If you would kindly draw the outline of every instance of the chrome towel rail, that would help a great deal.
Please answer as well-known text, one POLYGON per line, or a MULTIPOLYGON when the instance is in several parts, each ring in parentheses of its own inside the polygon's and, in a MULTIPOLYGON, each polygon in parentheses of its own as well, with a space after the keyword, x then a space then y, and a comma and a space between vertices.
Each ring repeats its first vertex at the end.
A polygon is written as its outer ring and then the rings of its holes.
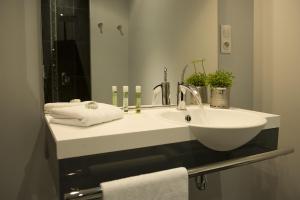
MULTIPOLYGON (((196 177, 207 174, 219 171, 237 167, 254 163, 282 156, 293 153, 294 152, 294 148, 289 148, 287 149, 280 149, 254 155, 220 162, 215 163, 206 165, 199 167, 193 168, 188 170, 189 177, 196 177)), ((92 188, 84 190, 77 191, 73 191, 64 195, 64 199, 67 200, 98 200, 102 199, 102 191, 100 187, 94 187, 96 188, 92 188)))

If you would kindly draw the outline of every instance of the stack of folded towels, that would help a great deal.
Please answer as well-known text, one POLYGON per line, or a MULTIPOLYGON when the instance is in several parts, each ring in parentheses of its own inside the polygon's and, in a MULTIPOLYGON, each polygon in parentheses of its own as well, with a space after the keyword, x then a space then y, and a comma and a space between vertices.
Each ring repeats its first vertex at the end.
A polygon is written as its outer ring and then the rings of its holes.
POLYGON ((94 125, 119 119, 123 117, 123 113, 120 108, 107 104, 94 102, 90 101, 85 102, 65 103, 49 103, 44 106, 45 113, 50 114, 51 118, 49 123, 54 123, 66 125, 69 125, 85 127, 94 125))

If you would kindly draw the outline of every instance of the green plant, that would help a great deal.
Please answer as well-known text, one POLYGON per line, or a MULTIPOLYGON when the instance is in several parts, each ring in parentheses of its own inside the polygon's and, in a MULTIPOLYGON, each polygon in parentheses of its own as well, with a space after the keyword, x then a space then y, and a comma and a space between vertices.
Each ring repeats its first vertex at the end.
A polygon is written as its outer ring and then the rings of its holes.
POLYGON ((206 74, 202 73, 196 73, 192 74, 189 78, 187 78, 185 82, 188 84, 196 86, 206 86, 207 84, 207 78, 206 74))
POLYGON ((225 88, 227 87, 231 87, 233 82, 234 77, 232 73, 222 70, 218 70, 214 73, 212 73, 208 75, 208 84, 212 87, 221 87, 225 88))

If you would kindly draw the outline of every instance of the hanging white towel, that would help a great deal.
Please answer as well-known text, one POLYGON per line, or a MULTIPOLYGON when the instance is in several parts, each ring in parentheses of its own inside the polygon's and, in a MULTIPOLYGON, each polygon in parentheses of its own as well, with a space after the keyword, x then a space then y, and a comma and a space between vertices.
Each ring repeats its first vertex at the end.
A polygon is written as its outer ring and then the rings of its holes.
POLYGON ((168 170, 137 176, 131 177, 113 181, 101 183, 101 187, 103 192, 103 200, 188 200, 188 174, 186 168, 177 168, 175 169, 168 170))
POLYGON ((162 88, 160 87, 156 87, 153 91, 152 101, 152 105, 162 105, 162 88))
POLYGON ((51 110, 50 114, 53 118, 50 119, 50 123, 55 123, 67 125, 80 126, 84 126, 84 127, 102 123, 107 122, 114 120, 119 119, 123 117, 123 113, 120 108, 107 104, 99 103, 97 103, 97 108, 95 109, 89 109, 86 105, 87 103, 78 106, 59 108, 55 108, 51 110))

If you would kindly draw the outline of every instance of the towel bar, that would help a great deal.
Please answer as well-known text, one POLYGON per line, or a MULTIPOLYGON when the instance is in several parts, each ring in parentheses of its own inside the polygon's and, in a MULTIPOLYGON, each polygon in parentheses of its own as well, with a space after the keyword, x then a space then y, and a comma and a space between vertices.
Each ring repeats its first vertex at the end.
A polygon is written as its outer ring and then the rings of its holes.
MULTIPOLYGON (((289 149, 281 149, 267 152, 245 157, 234 159, 229 160, 215 163, 206 165, 199 167, 188 169, 188 173, 189 177, 195 177, 219 171, 237 167, 254 163, 282 156, 293 153, 295 149, 291 148, 287 148, 289 149)), ((73 191, 64 195, 64 199, 67 200, 98 200, 102 199, 102 191, 100 187, 94 187, 96 188, 92 188, 83 190, 73 191)))

